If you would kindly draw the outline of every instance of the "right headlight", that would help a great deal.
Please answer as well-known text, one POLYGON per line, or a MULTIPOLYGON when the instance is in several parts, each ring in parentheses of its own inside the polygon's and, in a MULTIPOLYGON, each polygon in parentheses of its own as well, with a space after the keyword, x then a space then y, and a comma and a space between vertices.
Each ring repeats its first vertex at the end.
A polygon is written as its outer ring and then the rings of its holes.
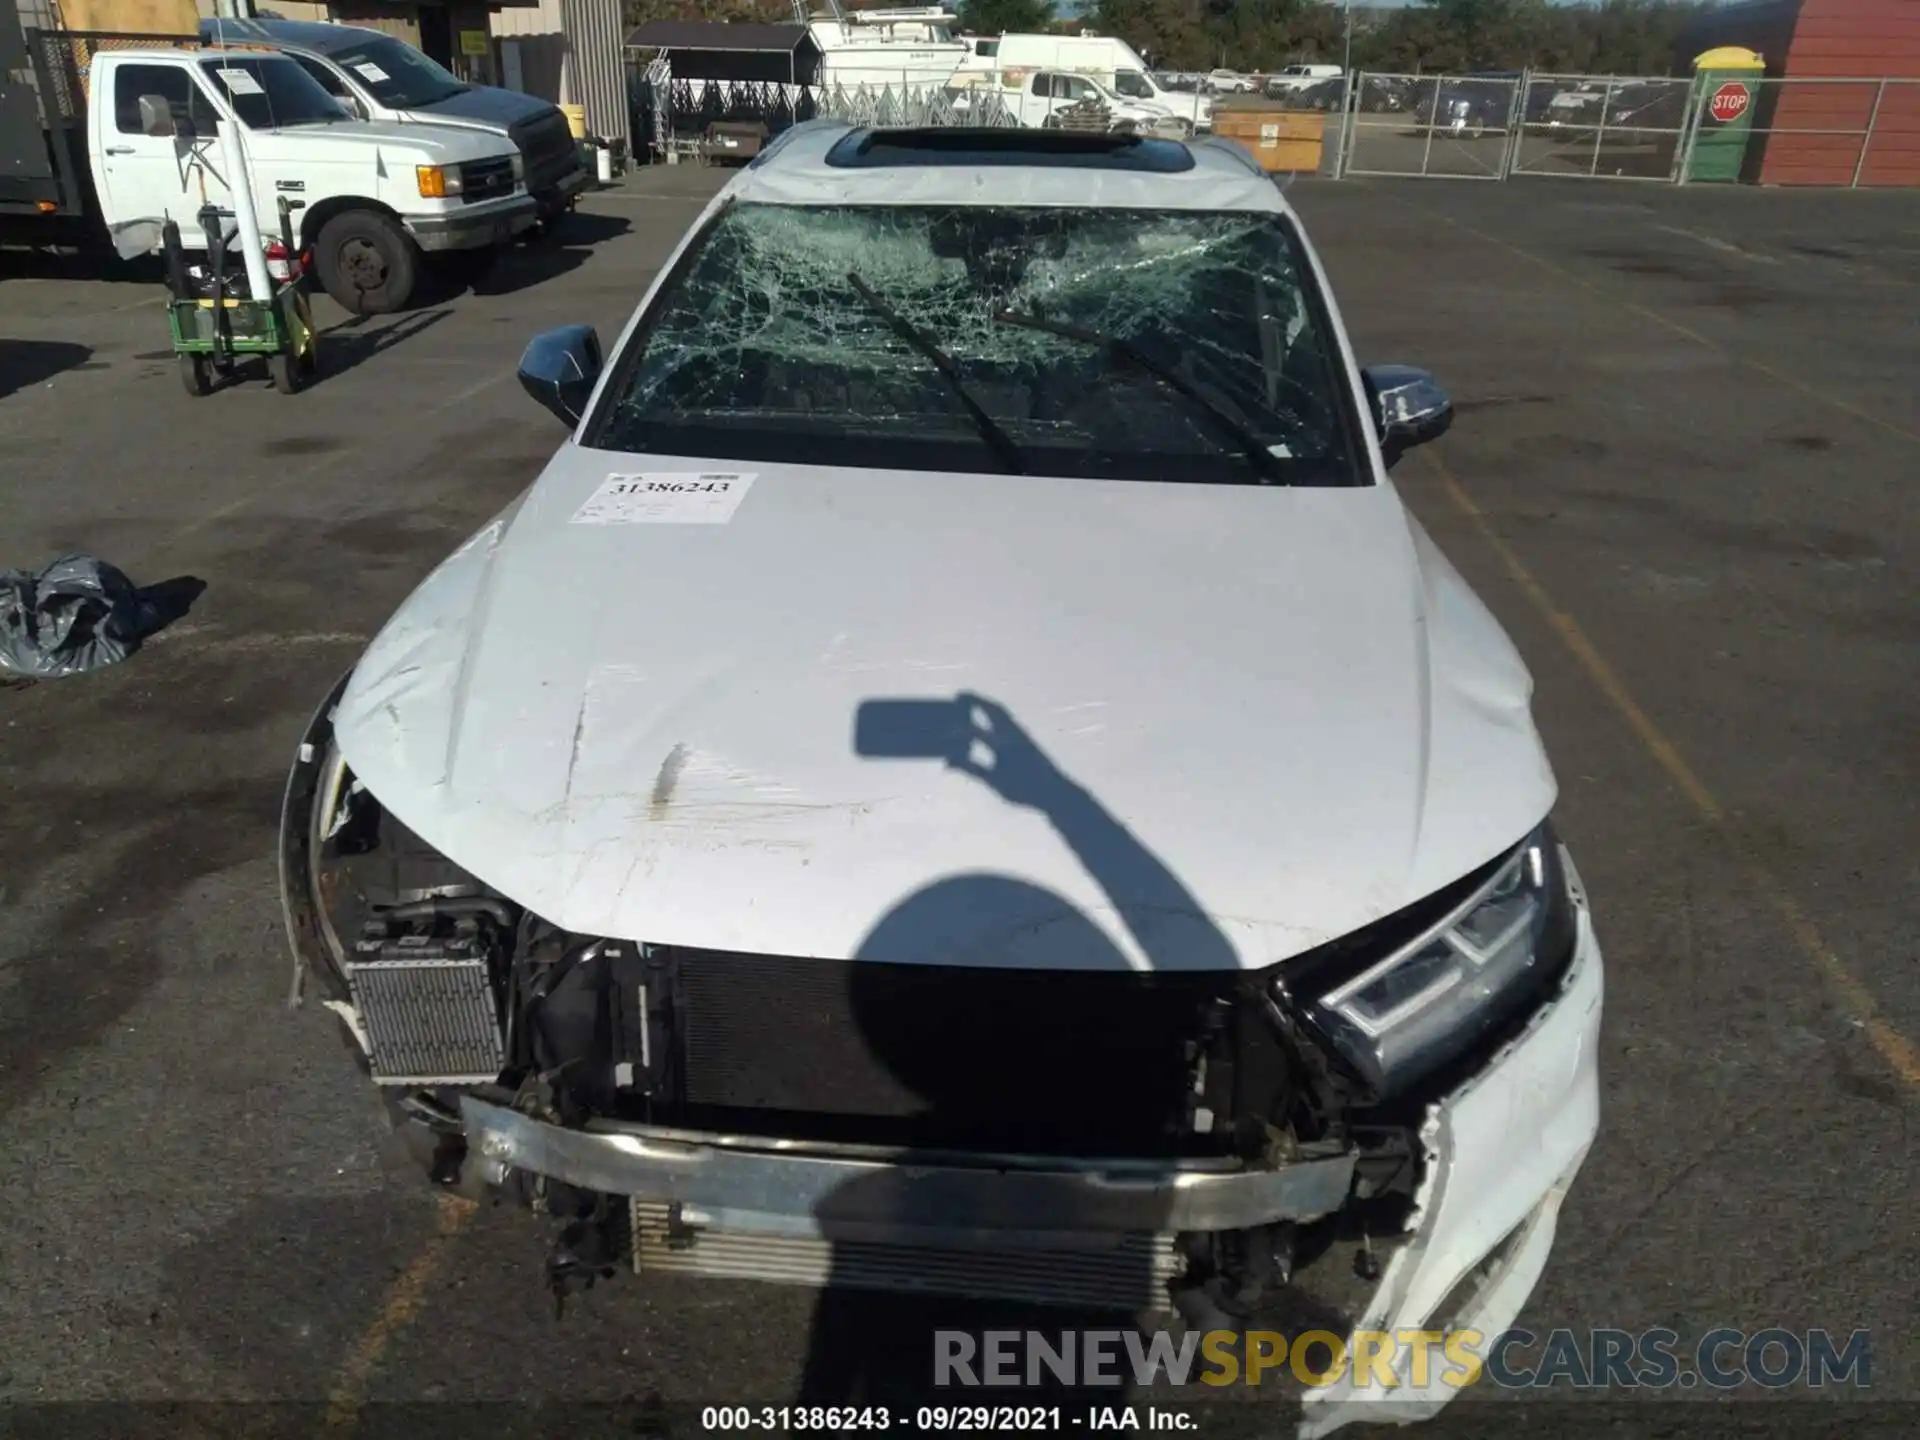
POLYGON ((1468 1051, 1487 1034, 1537 1001, 1564 970, 1575 941, 1576 920, 1556 839, 1545 822, 1439 920, 1380 959, 1307 1002, 1306 1018, 1380 1099, 1389 1098, 1468 1051))

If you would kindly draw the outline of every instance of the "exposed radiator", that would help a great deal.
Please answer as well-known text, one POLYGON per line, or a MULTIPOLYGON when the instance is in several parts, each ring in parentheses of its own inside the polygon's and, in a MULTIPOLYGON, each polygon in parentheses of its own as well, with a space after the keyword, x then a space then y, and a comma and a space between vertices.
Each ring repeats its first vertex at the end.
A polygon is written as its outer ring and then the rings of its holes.
POLYGON ((635 1271, 882 1291, 1132 1311, 1167 1307, 1169 1286, 1185 1268, 1170 1236, 1120 1236, 1098 1248, 980 1248, 851 1240, 673 1226, 668 1204, 632 1201, 633 1255, 635 1271))
POLYGON ((676 951, 686 1103, 730 1112, 771 1110, 892 1122, 903 1143, 1053 1153, 1159 1154, 1191 1131, 1194 1061, 1209 1005, 1238 979, 1237 975, 1050 971, 830 960, 682 949, 676 951))
POLYGON ((362 958, 345 965, 347 982, 370 1044, 372 1075, 379 1084, 467 1084, 492 1082, 504 1065, 504 1042, 489 973, 489 959, 483 946, 469 937, 438 939, 422 936, 368 937, 355 948, 362 958))

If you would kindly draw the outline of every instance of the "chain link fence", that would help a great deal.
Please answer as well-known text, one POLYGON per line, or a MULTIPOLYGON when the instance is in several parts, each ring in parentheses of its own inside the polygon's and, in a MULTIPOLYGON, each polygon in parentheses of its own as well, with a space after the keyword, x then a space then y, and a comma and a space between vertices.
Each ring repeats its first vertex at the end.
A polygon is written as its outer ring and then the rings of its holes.
POLYGON ((1920 187, 1920 80, 1895 78, 1807 79, 1790 77, 1731 80, 1696 97, 1677 175, 1685 183, 1732 181, 1763 184, 1862 187, 1920 187))
POLYGON ((1689 123, 1693 88, 1691 80, 1660 77, 1591 77, 1580 75, 1537 74, 1526 77, 1519 128, 1508 169, 1511 175, 1672 181, 1676 179, 1689 123))
POLYGON ((1526 73, 1513 77, 1358 73, 1325 92, 1341 115, 1336 175, 1470 178, 1551 177, 1687 183, 1728 182, 1839 187, 1920 186, 1920 78, 1733 78, 1710 83, 1674 77, 1526 73))
MULTIPOLYGON (((1707 87, 1685 78, 1526 73, 1511 76, 1357 73, 1268 96, 1284 108, 1327 111, 1330 165, 1335 175, 1503 180, 1517 176, 1693 183, 1716 181, 1835 186, 1920 186, 1920 79, 1757 79, 1707 87)), ((674 80, 664 61, 633 71, 634 130, 662 154, 693 147, 715 122, 762 124, 769 136, 803 120, 824 116, 868 126, 1015 127, 1019 120, 995 88, 905 83, 826 87, 674 80)))
POLYGON ((1346 175, 1409 177, 1437 176, 1497 180, 1507 174, 1509 145, 1523 85, 1519 77, 1382 74, 1360 73, 1353 103, 1346 107, 1338 173, 1346 175))

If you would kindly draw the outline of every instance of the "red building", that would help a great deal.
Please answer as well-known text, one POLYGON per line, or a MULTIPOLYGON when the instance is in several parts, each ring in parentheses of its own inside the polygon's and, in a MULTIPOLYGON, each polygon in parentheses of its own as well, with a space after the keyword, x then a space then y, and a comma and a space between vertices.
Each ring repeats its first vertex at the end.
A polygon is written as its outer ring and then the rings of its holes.
POLYGON ((1726 6, 1687 31, 1682 60, 1719 45, 1742 45, 1763 55, 1768 78, 1800 83, 1763 86, 1756 109, 1747 177, 1764 184, 1852 185, 1873 186, 1920 186, 1920 0, 1763 0, 1759 3, 1726 6))

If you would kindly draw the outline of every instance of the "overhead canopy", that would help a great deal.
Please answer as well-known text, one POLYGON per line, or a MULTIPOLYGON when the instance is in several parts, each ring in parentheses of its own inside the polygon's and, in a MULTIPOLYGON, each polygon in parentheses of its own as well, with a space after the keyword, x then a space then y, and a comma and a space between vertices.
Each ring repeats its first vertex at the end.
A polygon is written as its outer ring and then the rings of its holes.
POLYGON ((628 46, 668 51, 675 79, 772 82, 811 85, 817 84, 822 52, 806 27, 790 25, 663 20, 648 21, 628 34, 628 46))

